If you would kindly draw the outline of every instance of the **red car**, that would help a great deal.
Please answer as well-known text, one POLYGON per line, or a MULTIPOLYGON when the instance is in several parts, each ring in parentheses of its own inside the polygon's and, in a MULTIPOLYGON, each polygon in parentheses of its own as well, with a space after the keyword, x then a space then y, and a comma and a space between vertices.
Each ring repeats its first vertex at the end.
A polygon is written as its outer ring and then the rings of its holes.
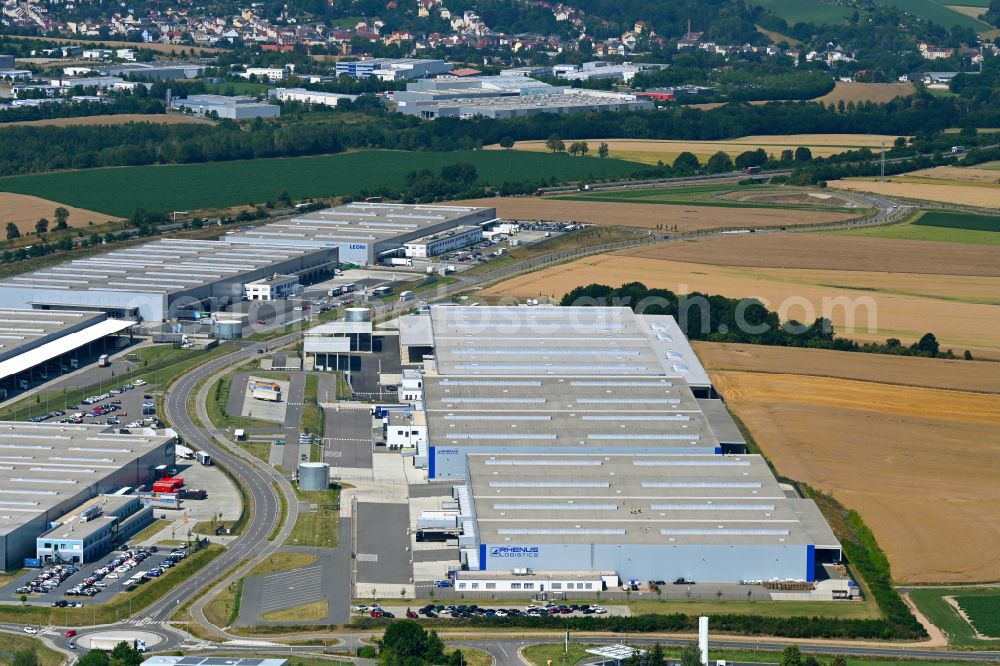
POLYGON ((71 629, 67 631, 66 630, 65 637, 69 638, 77 635, 77 631, 75 629, 71 629))
POLYGON ((371 617, 376 618, 383 617, 385 613, 381 610, 373 610, 369 613, 371 617))
POLYGON ((407 610, 406 615, 407 618, 412 619, 418 619, 419 615, 415 612, 411 610, 407 610))

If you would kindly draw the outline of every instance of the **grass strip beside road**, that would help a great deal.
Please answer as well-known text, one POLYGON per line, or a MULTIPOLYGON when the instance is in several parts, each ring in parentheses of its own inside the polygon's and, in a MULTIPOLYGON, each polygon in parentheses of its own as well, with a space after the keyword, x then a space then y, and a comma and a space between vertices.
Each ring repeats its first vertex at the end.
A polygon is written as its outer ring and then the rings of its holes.
POLYGON ((338 544, 339 534, 339 500, 340 492, 339 488, 330 488, 324 491, 299 491, 297 484, 292 484, 300 501, 317 506, 315 511, 300 511, 294 526, 286 542, 290 546, 334 547, 338 544))
MULTIPOLYGON (((354 666, 354 662, 340 659, 334 656, 327 656, 316 654, 308 654, 296 653, 293 655, 289 655, 289 666, 354 666)), ((273 659, 276 657, 275 653, 266 653, 258 654, 240 653, 240 658, 259 659, 273 659)), ((219 657, 217 652, 199 653, 193 653, 185 652, 185 656, 219 657)))
POLYGON ((183 560, 166 574, 143 584, 134 591, 117 593, 108 603, 94 604, 80 608, 53 608, 42 606, 0 606, 0 622, 62 626, 65 621, 71 626, 87 626, 113 623, 128 617, 130 607, 132 615, 138 615, 144 609, 162 598, 178 585, 189 578, 209 564, 226 549, 217 544, 209 544, 183 560))
MULTIPOLYGON (((318 375, 311 373, 306 375, 303 405, 300 426, 302 431, 312 434, 317 437, 322 438, 324 434, 325 422, 323 411, 318 405, 318 375)), ((314 445, 313 449, 318 448, 314 445)))
POLYGON ((495 663, 493 657, 488 653, 480 649, 464 646, 459 647, 446 647, 444 653, 449 656, 459 649, 463 657, 462 662, 464 666, 491 666, 495 663))
POLYGON ((38 666, 61 666, 65 660, 64 655, 48 647, 42 640, 26 635, 21 635, 4 632, 0 632, 0 663, 9 664, 14 663, 14 654, 23 650, 30 650, 37 656, 38 666))
POLYGON ((327 618, 329 611, 329 605, 327 601, 323 600, 299 605, 284 609, 261 614, 261 620, 268 621, 321 621, 327 618))
POLYGON ((304 567, 317 563, 318 557, 312 553, 282 551, 270 555, 246 575, 249 576, 264 575, 280 571, 304 567))
POLYGON ((226 627, 234 624, 239 615, 244 581, 244 577, 232 582, 206 605, 204 610, 205 616, 211 623, 219 627, 226 627))
POLYGON ((274 541, 277 537, 281 530, 287 520, 288 514, 288 509, 287 500, 284 492, 276 481, 272 481, 272 486, 276 495, 279 499, 280 505, 280 513, 279 518, 268 537, 268 541, 274 541))
MULTIPOLYGON (((832 601, 757 601, 735 600, 711 601, 664 601, 652 599, 627 603, 632 615, 681 613, 689 615, 735 614, 777 617, 819 617, 865 619, 882 617, 878 607, 872 602, 832 601)), ((604 606, 614 605, 611 601, 604 606)))
POLYGON ((128 539, 129 543, 141 543, 151 538, 165 528, 168 521, 154 517, 153 523, 128 539))

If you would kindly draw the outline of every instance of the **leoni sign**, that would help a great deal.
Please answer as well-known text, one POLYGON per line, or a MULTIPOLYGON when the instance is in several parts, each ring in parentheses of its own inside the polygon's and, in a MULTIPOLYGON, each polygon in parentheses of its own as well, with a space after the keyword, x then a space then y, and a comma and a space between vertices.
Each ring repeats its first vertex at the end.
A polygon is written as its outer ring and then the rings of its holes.
POLYGON ((366 244, 362 244, 352 243, 354 244, 350 244, 349 248, 352 250, 363 250, 367 249, 367 245, 366 244))
POLYGON ((536 546, 526 547, 516 546, 512 547, 502 546, 495 546, 490 548, 490 556, 502 558, 535 558, 539 557, 540 548, 536 546))

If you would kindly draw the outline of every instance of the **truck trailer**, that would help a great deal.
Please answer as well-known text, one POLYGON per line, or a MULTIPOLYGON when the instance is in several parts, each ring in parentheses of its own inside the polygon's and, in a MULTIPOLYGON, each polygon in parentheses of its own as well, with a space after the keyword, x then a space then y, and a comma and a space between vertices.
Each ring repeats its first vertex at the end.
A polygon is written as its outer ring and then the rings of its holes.
POLYGON ((175 448, 176 455, 180 458, 190 460, 194 459, 194 451, 191 449, 182 445, 176 445, 175 448))
POLYGON ((146 647, 145 642, 141 639, 135 639, 125 636, 95 636, 89 638, 90 649, 112 650, 118 645, 123 642, 129 645, 140 652, 146 652, 146 647))
POLYGON ((275 402, 281 402, 281 392, 269 389, 254 387, 251 394, 253 398, 275 402))

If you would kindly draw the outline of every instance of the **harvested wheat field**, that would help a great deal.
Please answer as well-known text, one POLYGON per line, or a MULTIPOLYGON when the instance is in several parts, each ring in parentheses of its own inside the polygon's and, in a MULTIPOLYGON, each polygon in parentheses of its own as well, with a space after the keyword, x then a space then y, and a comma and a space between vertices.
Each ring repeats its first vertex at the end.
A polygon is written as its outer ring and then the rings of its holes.
POLYGON ((980 362, 873 354, 857 354, 827 350, 743 344, 715 343, 695 341, 693 345, 704 365, 714 370, 805 375, 928 388, 984 393, 1000 394, 1000 375, 995 363, 987 361, 980 362))
POLYGON ((1000 188, 983 187, 978 184, 972 184, 965 186, 959 184, 951 185, 908 182, 880 182, 860 180, 837 180, 827 183, 830 188, 869 192, 912 199, 933 201, 989 208, 1000 208, 1000 188))
POLYGON ((976 183, 1000 184, 1000 174, 996 170, 984 168, 940 166, 911 172, 905 175, 912 177, 918 177, 954 181, 966 181, 976 183))
POLYGON ((598 255, 513 278, 479 292, 486 298, 560 298, 574 287, 595 283, 617 285, 635 281, 681 293, 696 291, 736 298, 757 297, 784 320, 812 321, 821 315, 830 318, 838 335, 858 340, 881 341, 893 336, 910 345, 927 332, 933 332, 944 348, 954 348, 959 355, 967 348, 976 356, 1000 358, 1000 277, 982 277, 972 280, 965 276, 849 271, 763 268, 713 265, 637 257, 630 251, 615 254, 598 255))
MULTIPOLYGON (((721 141, 651 140, 641 139, 587 139, 592 156, 596 156, 598 145, 602 142, 609 144, 610 157, 651 164, 661 161, 671 164, 681 152, 690 151, 703 161, 720 150, 734 157, 745 151, 762 148, 771 154, 779 155, 782 150, 794 149, 800 146, 809 147, 815 157, 825 157, 861 147, 878 147, 883 139, 891 146, 896 136, 853 134, 804 134, 800 135, 756 135, 721 141)), ((522 141, 515 144, 514 149, 541 152, 548 151, 544 141, 522 141)), ((499 149, 497 145, 488 149, 499 149)))
POLYGON ((693 262, 716 265, 770 268, 823 269, 845 271, 876 271, 890 273, 903 273, 1000 277, 1000 247, 933 241, 916 241, 809 233, 794 234, 722 236, 636 248, 630 252, 630 256, 693 262))
MULTIPOLYGON (((845 103, 852 102, 856 103, 863 102, 886 103, 898 97, 906 97, 914 94, 915 88, 914 83, 880 83, 846 82, 837 81, 833 91, 810 101, 826 104, 836 104, 841 101, 845 103)), ((891 146, 891 140, 886 144, 891 146)))
POLYGON ((117 114, 113 115, 105 115, 78 117, 56 118, 31 121, 19 121, 0 124, 0 132, 4 127, 19 126, 78 126, 101 125, 119 125, 136 122, 140 122, 164 124, 212 124, 209 120, 184 115, 170 114, 117 114))
POLYGON ((515 220, 544 220, 589 223, 600 225, 655 229, 663 225, 671 227, 676 225, 679 231, 689 231, 732 228, 756 228, 806 225, 851 219, 856 214, 821 211, 741 208, 737 209, 714 206, 655 204, 637 204, 530 197, 505 197, 458 201, 451 205, 496 207, 499 217, 515 220))
MULTIPOLYGON (((1000 396, 900 386, 825 377, 709 370, 716 386, 780 473, 832 494, 845 505, 860 512, 890 559, 895 580, 910 583, 990 581, 1000 579, 1000 525, 989 517, 1000 515, 1000 438, 995 437, 1000 421, 1000 396)), ((817 365, 864 364, 866 355, 831 352, 851 357, 816 359, 817 365)))
POLYGON ((62 206, 69 212, 68 224, 72 227, 81 227, 92 221, 99 224, 119 219, 102 213, 65 205, 52 201, 33 196, 3 192, 0 192, 0 210, 2 214, 0 219, 3 223, 14 222, 23 233, 29 231, 34 232, 37 220, 44 217, 50 221, 50 229, 54 224, 54 214, 55 208, 62 206))

